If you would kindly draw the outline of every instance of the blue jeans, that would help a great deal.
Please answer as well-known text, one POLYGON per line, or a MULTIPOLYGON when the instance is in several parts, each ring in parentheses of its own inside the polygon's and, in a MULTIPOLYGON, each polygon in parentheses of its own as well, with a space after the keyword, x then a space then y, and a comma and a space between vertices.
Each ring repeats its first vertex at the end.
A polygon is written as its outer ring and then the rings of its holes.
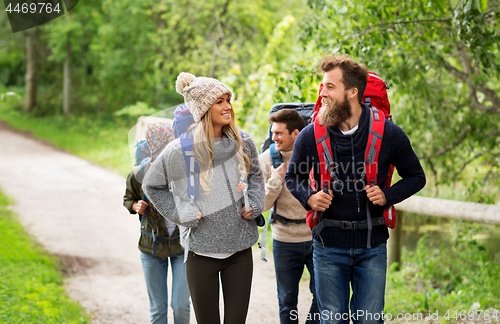
POLYGON ((299 283, 304 270, 304 266, 306 266, 311 276, 309 287, 313 298, 306 323, 311 324, 315 324, 319 323, 319 312, 316 300, 313 260, 312 241, 296 243, 290 243, 273 240, 273 251, 277 285, 279 306, 280 324, 298 323, 298 313, 297 308, 299 288, 299 283), (314 313, 317 313, 316 319, 314 320, 314 313))
POLYGON ((365 248, 355 249, 341 249, 322 245, 319 241, 314 240, 314 264, 318 303, 321 314, 321 323, 349 323, 350 318, 354 324, 377 323, 384 323, 383 317, 387 262, 387 253, 386 242, 370 249, 365 248), (352 287, 352 297, 349 303, 350 291, 350 283, 352 287))
POLYGON ((173 310, 174 324, 189 324, 190 320, 190 309, 189 292, 186 277, 185 266, 183 260, 183 253, 173 255, 165 259, 147 254, 141 252, 141 258, 150 304, 151 324, 164 324, 168 323, 168 287, 167 282, 168 264, 170 259, 172 271, 172 279, 171 306, 173 310))

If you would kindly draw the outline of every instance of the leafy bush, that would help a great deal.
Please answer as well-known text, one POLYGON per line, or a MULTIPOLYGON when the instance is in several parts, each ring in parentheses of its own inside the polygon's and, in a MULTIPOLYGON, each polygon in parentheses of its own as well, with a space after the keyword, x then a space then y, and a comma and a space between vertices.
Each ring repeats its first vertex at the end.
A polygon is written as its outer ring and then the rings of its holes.
POLYGON ((136 117, 136 118, 140 116, 147 115, 146 116, 155 114, 157 111, 154 107, 149 107, 147 103, 141 102, 140 101, 135 104, 126 106, 123 108, 113 113, 113 115, 118 116, 127 116, 136 117))
POLYGON ((486 310, 492 307, 497 307, 500 303, 500 279, 498 275, 500 271, 500 264, 493 260, 484 245, 478 243, 475 237, 481 229, 480 225, 458 222, 453 229, 454 237, 444 235, 439 243, 430 239, 430 234, 426 234, 419 240, 415 253, 403 252, 403 266, 401 271, 396 271, 396 264, 388 270, 386 311, 394 314, 398 312, 424 313, 437 310, 444 313, 448 310, 474 310, 479 309, 486 310))

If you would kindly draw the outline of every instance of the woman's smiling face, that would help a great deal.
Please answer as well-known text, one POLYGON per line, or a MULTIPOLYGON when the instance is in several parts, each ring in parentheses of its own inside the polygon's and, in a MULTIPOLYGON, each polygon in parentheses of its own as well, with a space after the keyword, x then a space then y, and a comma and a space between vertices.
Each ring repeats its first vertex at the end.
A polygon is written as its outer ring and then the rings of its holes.
POLYGON ((215 103, 211 105, 210 111, 212 122, 213 128, 221 128, 226 125, 228 125, 231 121, 231 116, 232 106, 230 100, 229 94, 226 93, 217 99, 215 103))

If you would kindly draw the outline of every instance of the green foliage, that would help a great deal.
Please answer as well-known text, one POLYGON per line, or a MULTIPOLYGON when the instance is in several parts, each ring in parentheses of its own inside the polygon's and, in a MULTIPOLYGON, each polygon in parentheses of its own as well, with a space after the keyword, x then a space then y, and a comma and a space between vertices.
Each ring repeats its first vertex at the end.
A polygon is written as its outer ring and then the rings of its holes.
MULTIPOLYGON (((4 102, 12 106, 18 105, 22 98, 20 95, 13 91, 6 91, 8 92, 0 93, 0 102, 4 102)), ((0 90, 1 92, 1 87, 0 90)))
POLYGON ((268 118, 269 110, 273 104, 282 101, 275 90, 277 86, 277 80, 288 77, 285 72, 293 61, 303 56, 301 46, 297 41, 300 30, 299 22, 307 12, 300 1, 294 1, 290 8, 295 8, 277 24, 271 34, 259 60, 255 61, 256 69, 246 76, 239 65, 233 66, 222 80, 230 85, 235 89, 236 97, 233 103, 237 117, 245 130, 249 131, 257 143, 265 138, 269 125, 268 118))
MULTIPOLYGON (((38 115, 52 115, 61 112, 62 99, 63 65, 69 49, 73 87, 72 92, 72 112, 111 112, 141 100, 160 109, 181 103, 183 98, 174 92, 175 79, 180 71, 187 71, 200 76, 224 77, 232 66, 238 66, 244 78, 254 72, 257 63, 261 62, 261 54, 275 25, 289 12, 289 1, 281 0, 272 2, 261 0, 249 2, 238 2, 223 0, 215 0, 207 2, 163 0, 159 2, 149 0, 131 1, 102 1, 91 0, 81 2, 68 14, 40 27, 40 36, 37 47, 38 59, 39 100, 38 115)), ((0 10, 0 31, 6 35, 5 47, 0 50, 0 82, 12 86, 24 83, 25 45, 21 33, 12 35, 5 12, 0 10)))
MULTIPOLYGON (((84 60, 93 72, 91 76, 79 75, 81 79, 86 79, 87 94, 97 93, 98 102, 104 105, 103 110, 112 111, 138 101, 142 101, 159 108, 171 106, 182 102, 182 97, 173 92, 176 78, 179 72, 186 71, 199 75, 218 77, 224 76, 232 65, 239 65, 245 76, 251 73, 254 62, 252 58, 257 58, 267 41, 267 36, 280 18, 276 13, 283 9, 284 1, 272 2, 258 1, 241 3, 229 1, 216 0, 208 2, 176 1, 166 0, 158 2, 147 0, 139 1, 115 1, 93 2, 85 7, 78 5, 70 21, 59 20, 61 26, 51 25, 50 30, 48 47, 51 51, 51 58, 61 61, 64 57, 67 44, 69 40, 75 50, 75 57, 79 57, 76 53, 82 53, 84 60), (94 81, 100 88, 88 87, 94 81)), ((74 62, 75 67, 81 66, 83 62, 74 62)))
POLYGON ((12 201, 0 191, 0 242, 0 322, 7 323, 89 323, 89 319, 80 305, 69 299, 64 290, 62 275, 55 269, 59 267, 55 258, 48 256, 46 251, 44 251, 32 242, 8 207, 12 201))
POLYGON ((127 106, 113 113, 114 116, 128 116, 138 118, 136 117, 142 116, 146 116, 155 114, 158 111, 154 108, 148 106, 147 103, 141 102, 140 101, 136 103, 137 104, 127 106))
POLYGON ((478 309, 485 310, 499 305, 500 299, 498 292, 500 288, 500 279, 498 275, 500 268, 500 263, 493 260, 484 246, 478 242, 475 238, 481 229, 480 225, 471 225, 459 221, 449 235, 441 235, 438 243, 427 234, 419 240, 415 252, 404 251, 403 256, 403 268, 399 271, 395 271, 395 267, 391 267, 388 273, 386 299, 386 311, 395 314, 399 312, 406 312, 415 313, 439 310, 439 313, 444 315, 446 311, 478 309))
POLYGON ((25 65, 24 41, 22 33, 12 34, 5 10, 4 2, 0 2, 0 35, 3 35, 0 38, 0 85, 13 86, 20 86, 24 85, 25 65))
MULTIPOLYGON (((377 73, 387 80, 391 88, 389 93, 395 122, 402 127, 409 136, 417 154, 421 159, 437 195, 439 186, 452 184, 461 181, 466 187, 473 188, 470 184, 476 181, 487 191, 500 185, 500 131, 498 127, 500 120, 500 68, 500 6, 497 0, 487 1, 464 0, 459 2, 440 0, 415 0, 402 2, 381 0, 367 2, 356 0, 309 0, 309 5, 313 11, 311 15, 301 21, 301 43, 304 51, 312 54, 304 60, 298 60, 287 72, 288 77, 280 79, 278 90, 284 98, 313 100, 316 96, 311 86, 319 81, 314 77, 320 56, 327 53, 337 53, 348 54, 367 65, 368 69, 377 73)), ((480 195, 477 191, 467 190, 468 200, 477 200, 480 195)))
MULTIPOLYGON (((24 72, 24 56, 22 50, 19 48, 13 48, 8 51, 8 46, 0 46, 0 84, 11 86, 20 86, 24 84, 23 73, 18 72, 24 72)), ((13 43, 11 40, 9 43, 13 43)), ((2 42, 0 40, 0 45, 2 42)))

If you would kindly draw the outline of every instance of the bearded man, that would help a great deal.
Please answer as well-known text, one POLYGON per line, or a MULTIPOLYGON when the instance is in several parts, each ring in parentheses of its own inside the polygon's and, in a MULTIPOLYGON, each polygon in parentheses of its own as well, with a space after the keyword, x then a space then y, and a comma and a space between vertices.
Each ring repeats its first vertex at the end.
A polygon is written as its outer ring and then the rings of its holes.
POLYGON ((320 165, 314 131, 314 124, 309 125, 301 131, 296 140, 293 152, 285 178, 287 187, 294 197, 299 200, 305 209, 323 212, 322 221, 330 220, 319 233, 313 232, 313 257, 316 291, 322 323, 370 323, 383 323, 383 316, 387 260, 386 244, 389 234, 384 222, 380 222, 384 209, 405 199, 418 192, 425 184, 425 174, 407 136, 403 130, 387 119, 378 160, 377 180, 378 186, 368 187, 363 176, 365 151, 370 130, 369 119, 370 108, 361 102, 367 84, 368 74, 366 66, 344 55, 327 55, 322 60, 320 66, 323 72, 322 108, 319 113, 321 124, 327 126, 334 161, 338 166, 331 178, 339 180, 334 188, 328 188, 328 193, 321 190, 315 192, 308 184, 309 172, 312 168, 316 183, 320 184, 320 165), (384 188, 391 163, 395 167, 401 179, 391 187, 384 188), (371 216, 373 227, 368 243, 367 215, 371 216))

